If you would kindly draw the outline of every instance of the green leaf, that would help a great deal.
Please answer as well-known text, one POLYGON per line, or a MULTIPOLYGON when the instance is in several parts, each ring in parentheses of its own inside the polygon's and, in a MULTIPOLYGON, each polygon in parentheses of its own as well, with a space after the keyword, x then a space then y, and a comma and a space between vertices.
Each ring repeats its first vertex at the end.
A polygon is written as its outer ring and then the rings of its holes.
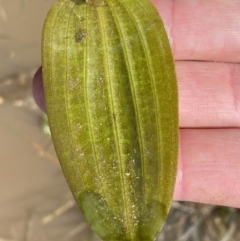
POLYGON ((105 241, 153 241, 163 225, 169 210, 173 194, 176 176, 178 143, 178 104, 177 87, 173 59, 168 39, 161 19, 153 5, 147 0, 92 0, 88 3, 82 0, 59 0, 51 9, 46 19, 44 27, 42 45, 43 77, 47 111, 54 145, 65 176, 71 190, 80 208, 93 229, 105 241))

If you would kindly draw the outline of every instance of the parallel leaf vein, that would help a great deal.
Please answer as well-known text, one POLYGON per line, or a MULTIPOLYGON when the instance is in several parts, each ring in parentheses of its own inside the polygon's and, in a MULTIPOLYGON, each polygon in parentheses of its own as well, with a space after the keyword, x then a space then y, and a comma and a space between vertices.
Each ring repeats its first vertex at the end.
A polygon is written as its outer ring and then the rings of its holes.
MULTIPOLYGON (((72 127, 69 115, 69 109, 71 109, 71 106, 69 106, 68 95, 68 90, 65 83, 65 94, 66 106, 66 110, 68 126, 70 130, 69 137, 70 135, 70 143, 71 141, 70 147, 72 150, 72 155, 74 156, 74 160, 70 160, 75 162, 79 159, 77 157, 74 149, 75 145, 73 145, 74 141, 73 140, 73 136, 74 132, 72 131, 72 127)), ((65 49, 68 50, 68 41, 69 35, 68 37, 69 29, 69 25, 72 14, 76 5, 75 3, 74 3, 70 13, 69 12, 69 16, 66 28, 67 34, 66 45, 65 49)), ((79 176, 81 180, 83 187, 85 187, 83 179, 81 174, 79 168, 77 168, 77 172, 79 173, 79 176)), ((66 66, 68 66, 68 51, 66 51, 65 60, 66 66)), ((65 71, 65 80, 68 80, 68 71, 65 71)))
MULTIPOLYGON (((100 180, 101 184, 102 185, 99 185, 102 192, 103 185, 102 178, 100 171, 99 166, 96 149, 95 143, 93 135, 92 126, 92 122, 90 117, 89 108, 88 88, 87 86, 88 76, 86 68, 84 68, 84 77, 85 75, 84 82, 84 89, 85 95, 84 93, 86 106, 85 112, 86 111, 87 120, 89 132, 90 140, 92 148, 94 160, 96 164, 97 174, 100 180)), ((89 49, 88 41, 86 41, 85 52, 84 56, 84 60, 85 66, 88 62, 88 47, 89 49)), ((88 10, 90 8, 86 7, 86 12, 87 10, 86 17, 86 30, 88 33, 88 15, 89 17, 88 10)), ((91 59, 91 56, 90 57, 91 59)))
POLYGON ((104 23, 104 14, 99 14, 100 21, 101 27, 101 36, 103 40, 103 46, 104 52, 103 51, 104 59, 104 70, 107 82, 108 82, 109 105, 111 109, 112 115, 112 123, 114 130, 114 137, 117 150, 118 162, 119 164, 120 178, 123 185, 121 185, 122 189, 122 193, 124 208, 124 212, 125 220, 127 220, 127 213, 126 206, 127 208, 126 199, 126 191, 125 189, 126 187, 124 179, 123 162, 121 161, 120 146, 118 138, 119 137, 119 133, 118 128, 116 122, 113 117, 113 113, 115 113, 114 104, 113 94, 111 81, 110 78, 110 71, 108 67, 109 66, 108 62, 109 60, 108 53, 109 55, 108 48, 108 42, 106 36, 106 27, 104 23))
MULTIPOLYGON (((156 119, 159 123, 160 118, 159 115, 159 108, 156 90, 157 89, 155 83, 153 79, 154 73, 151 62, 152 62, 151 55, 151 54, 147 48, 148 44, 149 44, 146 39, 146 33, 138 26, 141 26, 142 25, 138 23, 134 16, 132 12, 130 11, 123 5, 125 8, 127 12, 128 10, 129 15, 131 15, 134 22, 137 30, 139 34, 137 35, 140 36, 140 41, 142 46, 144 50, 144 54, 147 59, 147 69, 148 69, 150 73, 149 77, 151 82, 151 87, 154 97, 154 104, 153 108, 155 113, 156 113, 156 119)), ((162 136, 159 129, 159 125, 158 124, 156 125, 157 129, 157 136, 160 138, 158 144, 157 142, 158 148, 157 146, 158 153, 158 157, 162 156, 161 155, 160 150, 161 146, 162 136)), ((148 15, 146 9, 148 8, 143 8, 140 3, 140 1, 136 1, 139 6, 146 12, 147 16, 150 16, 148 15)), ((159 167, 159 163, 161 163, 162 162, 158 162, 157 169, 158 167, 158 172, 162 170, 159 167)), ((152 22, 151 18, 149 18, 149 21, 152 22)), ((159 175, 162 176, 164 175, 159 175)), ((159 188, 159 183, 158 186, 159 188)))
MULTIPOLYGON (((129 60, 128 51, 125 44, 121 40, 121 43, 123 50, 125 58, 125 62, 127 66, 128 73, 130 86, 131 86, 131 92, 133 97, 133 101, 136 119, 137 130, 139 137, 139 144, 141 156, 141 160, 142 170, 144 170, 144 155, 145 157, 143 150, 142 133, 141 126, 139 120, 139 116, 140 116, 138 108, 137 99, 134 86, 132 82, 133 82, 134 78, 131 72, 132 72, 131 61, 129 60)), ((124 35, 122 31, 120 26, 119 21, 117 18, 118 15, 117 14, 113 6, 111 9, 113 13, 114 11, 115 20, 118 30, 119 33, 121 38, 123 39, 124 35)), ((145 188, 144 181, 143 179, 142 192, 142 196, 144 202, 145 199, 145 188)), ((119 3, 120 5, 120 0, 119 3)))

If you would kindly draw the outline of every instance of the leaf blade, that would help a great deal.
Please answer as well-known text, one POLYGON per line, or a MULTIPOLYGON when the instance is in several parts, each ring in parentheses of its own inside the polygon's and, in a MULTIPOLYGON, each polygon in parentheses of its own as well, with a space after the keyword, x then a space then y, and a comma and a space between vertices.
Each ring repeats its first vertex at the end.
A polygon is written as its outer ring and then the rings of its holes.
POLYGON ((163 24, 158 14, 149 1, 145 0, 106 0, 104 6, 100 7, 91 6, 82 1, 60 0, 51 10, 45 23, 43 37, 43 69, 44 85, 48 115, 54 143, 63 171, 71 190, 80 207, 95 231, 105 240, 154 240, 164 222, 171 203, 176 175, 178 134, 177 99, 177 87, 171 50, 163 24), (93 205, 99 204, 101 216, 93 216, 86 201, 86 196, 93 205), (110 221, 113 225, 113 230, 105 230, 110 221))

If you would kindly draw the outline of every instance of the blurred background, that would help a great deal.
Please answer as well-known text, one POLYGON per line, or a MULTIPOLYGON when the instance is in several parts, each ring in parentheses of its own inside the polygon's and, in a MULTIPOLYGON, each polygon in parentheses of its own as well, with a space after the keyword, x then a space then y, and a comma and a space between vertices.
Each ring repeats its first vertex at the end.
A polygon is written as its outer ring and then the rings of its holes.
MULTIPOLYGON (((49 8, 57 0, 0 0, 0 147, 0 241, 65 241, 100 240, 91 230, 81 214, 75 203, 64 179, 52 144, 46 118, 42 112, 37 108, 32 96, 31 84, 34 73, 41 64, 40 50, 41 32, 44 19, 49 8)), ((157 241, 240 241, 240 214, 238 209, 182 202, 173 202, 170 214, 157 241)))

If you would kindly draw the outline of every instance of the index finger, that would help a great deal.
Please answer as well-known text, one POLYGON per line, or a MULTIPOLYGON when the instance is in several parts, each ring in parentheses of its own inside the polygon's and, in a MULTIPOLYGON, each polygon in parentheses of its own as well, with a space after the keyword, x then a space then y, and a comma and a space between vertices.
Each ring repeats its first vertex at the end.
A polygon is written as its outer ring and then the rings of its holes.
POLYGON ((240 62, 240 0, 234 0, 225 1, 217 0, 194 0, 152 0, 152 1, 162 16, 164 22, 171 42, 175 60, 193 60, 212 61, 235 62, 240 62))

